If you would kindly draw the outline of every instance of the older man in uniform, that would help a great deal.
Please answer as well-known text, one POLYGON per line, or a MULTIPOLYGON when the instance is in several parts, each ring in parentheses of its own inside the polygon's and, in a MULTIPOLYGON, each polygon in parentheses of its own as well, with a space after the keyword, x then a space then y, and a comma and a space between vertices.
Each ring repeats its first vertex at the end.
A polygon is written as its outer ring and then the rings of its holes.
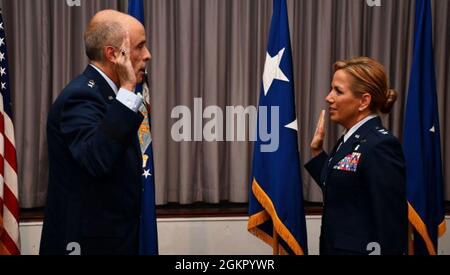
POLYGON ((143 119, 139 109, 142 103, 142 98, 134 93, 136 85, 143 81, 146 65, 152 56, 146 46, 146 37, 143 25, 131 16, 113 10, 105 10, 96 14, 88 25, 85 35, 85 47, 90 63, 82 74, 70 82, 53 105, 49 113, 47 127, 49 158, 49 189, 40 249, 40 254, 138 254, 138 243, 142 188, 141 182, 142 168, 142 160, 138 137, 138 130, 143 119))

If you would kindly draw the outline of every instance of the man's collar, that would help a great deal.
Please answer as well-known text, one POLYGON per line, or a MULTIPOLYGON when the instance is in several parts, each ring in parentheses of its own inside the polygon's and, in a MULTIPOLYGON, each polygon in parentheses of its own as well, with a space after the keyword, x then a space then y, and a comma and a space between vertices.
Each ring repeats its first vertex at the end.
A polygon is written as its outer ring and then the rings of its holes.
POLYGON ((91 66, 97 71, 98 71, 101 76, 103 77, 114 92, 117 96, 118 90, 118 88, 114 82, 100 69, 94 65, 92 64, 88 64, 91 66))

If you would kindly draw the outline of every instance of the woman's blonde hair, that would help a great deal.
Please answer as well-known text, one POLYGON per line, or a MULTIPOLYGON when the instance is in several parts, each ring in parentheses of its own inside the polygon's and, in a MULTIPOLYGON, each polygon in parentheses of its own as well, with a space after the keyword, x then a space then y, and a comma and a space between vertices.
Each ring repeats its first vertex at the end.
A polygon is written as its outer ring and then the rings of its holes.
POLYGON ((397 99, 397 93, 393 90, 389 88, 389 83, 383 65, 373 59, 366 57, 356 57, 349 60, 343 60, 339 61, 334 64, 334 71, 343 70, 353 77, 353 82, 351 85, 351 91, 357 95, 361 95, 368 92, 371 95, 372 99, 370 106, 371 111, 376 112, 381 112, 386 114, 391 112, 393 106, 397 99))

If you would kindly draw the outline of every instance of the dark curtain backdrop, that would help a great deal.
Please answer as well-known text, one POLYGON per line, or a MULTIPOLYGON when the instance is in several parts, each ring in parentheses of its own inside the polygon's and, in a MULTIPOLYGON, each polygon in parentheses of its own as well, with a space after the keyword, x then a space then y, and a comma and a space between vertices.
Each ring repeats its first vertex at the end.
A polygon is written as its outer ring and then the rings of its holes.
MULTIPOLYGON (((215 104, 225 110, 226 106, 257 106, 273 0, 147 0, 145 9, 147 33, 153 57, 150 67, 157 198, 158 205, 173 202, 185 204, 199 201, 217 203, 223 200, 234 202, 247 202, 251 170, 252 146, 251 142, 173 142, 170 129, 177 120, 171 119, 172 108, 184 104, 193 110, 194 98, 202 98, 204 108, 215 104)), ((69 7, 64 0, 1 0, 7 35, 16 129, 16 146, 18 151, 21 206, 25 208, 39 207, 45 204, 48 173, 48 163, 45 128, 48 110, 63 87, 87 65, 83 44, 83 33, 88 20, 99 10, 109 8, 126 11, 127 0, 81 0, 81 7, 69 7)), ((361 55, 371 56, 384 64, 390 77, 391 85, 399 94, 399 100, 391 115, 384 117, 385 125, 401 138, 406 95, 412 56, 415 0, 381 0, 382 7, 369 7, 364 0, 288 0, 294 61, 294 66, 301 160, 304 164, 309 158, 309 143, 320 111, 327 107, 324 98, 329 90, 333 64, 336 60, 361 55)), ((450 199, 449 159, 450 155, 449 81, 450 77, 449 45, 450 35, 450 0, 435 0, 433 4, 434 40, 446 191, 446 200, 450 199)), ((303 169, 305 199, 316 202, 322 199, 319 190, 303 169)), ((343 130, 330 123, 326 141, 327 148, 331 147, 343 130)))

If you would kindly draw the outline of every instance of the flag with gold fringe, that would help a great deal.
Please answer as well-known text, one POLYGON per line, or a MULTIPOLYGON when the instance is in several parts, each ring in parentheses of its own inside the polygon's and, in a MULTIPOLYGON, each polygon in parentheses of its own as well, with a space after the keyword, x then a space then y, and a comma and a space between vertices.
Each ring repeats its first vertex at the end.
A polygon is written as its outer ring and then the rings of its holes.
MULTIPOLYGON (((151 130, 151 118, 149 94, 149 89, 147 81, 147 76, 145 76, 144 84, 137 87, 136 92, 142 94, 144 101, 141 112, 145 117, 143 122, 139 130, 139 140, 143 157, 143 172, 142 177, 143 191, 141 218, 140 228, 139 251, 140 255, 158 255, 158 241, 156 215, 155 200, 155 189, 153 152, 151 130)), ((136 18, 144 25, 144 4, 143 0, 130 0, 128 10, 129 14, 136 18)))
POLYGON ((276 249, 273 250, 281 254, 302 255, 307 253, 306 227, 303 203, 303 196, 297 135, 298 127, 296 116, 294 90, 292 56, 286 0, 273 0, 273 12, 259 105, 258 138, 254 145, 253 170, 249 203, 249 214, 248 231, 276 249), (265 131, 271 131, 272 140, 268 140, 264 135, 265 131))
POLYGON ((441 154, 438 106, 432 39, 431 0, 416 0, 415 39, 413 62, 408 93, 404 130, 404 148, 407 171, 407 192, 409 207, 408 214, 413 236, 410 240, 410 254, 425 255, 437 255, 438 239, 445 231, 445 222, 442 167, 441 154))

